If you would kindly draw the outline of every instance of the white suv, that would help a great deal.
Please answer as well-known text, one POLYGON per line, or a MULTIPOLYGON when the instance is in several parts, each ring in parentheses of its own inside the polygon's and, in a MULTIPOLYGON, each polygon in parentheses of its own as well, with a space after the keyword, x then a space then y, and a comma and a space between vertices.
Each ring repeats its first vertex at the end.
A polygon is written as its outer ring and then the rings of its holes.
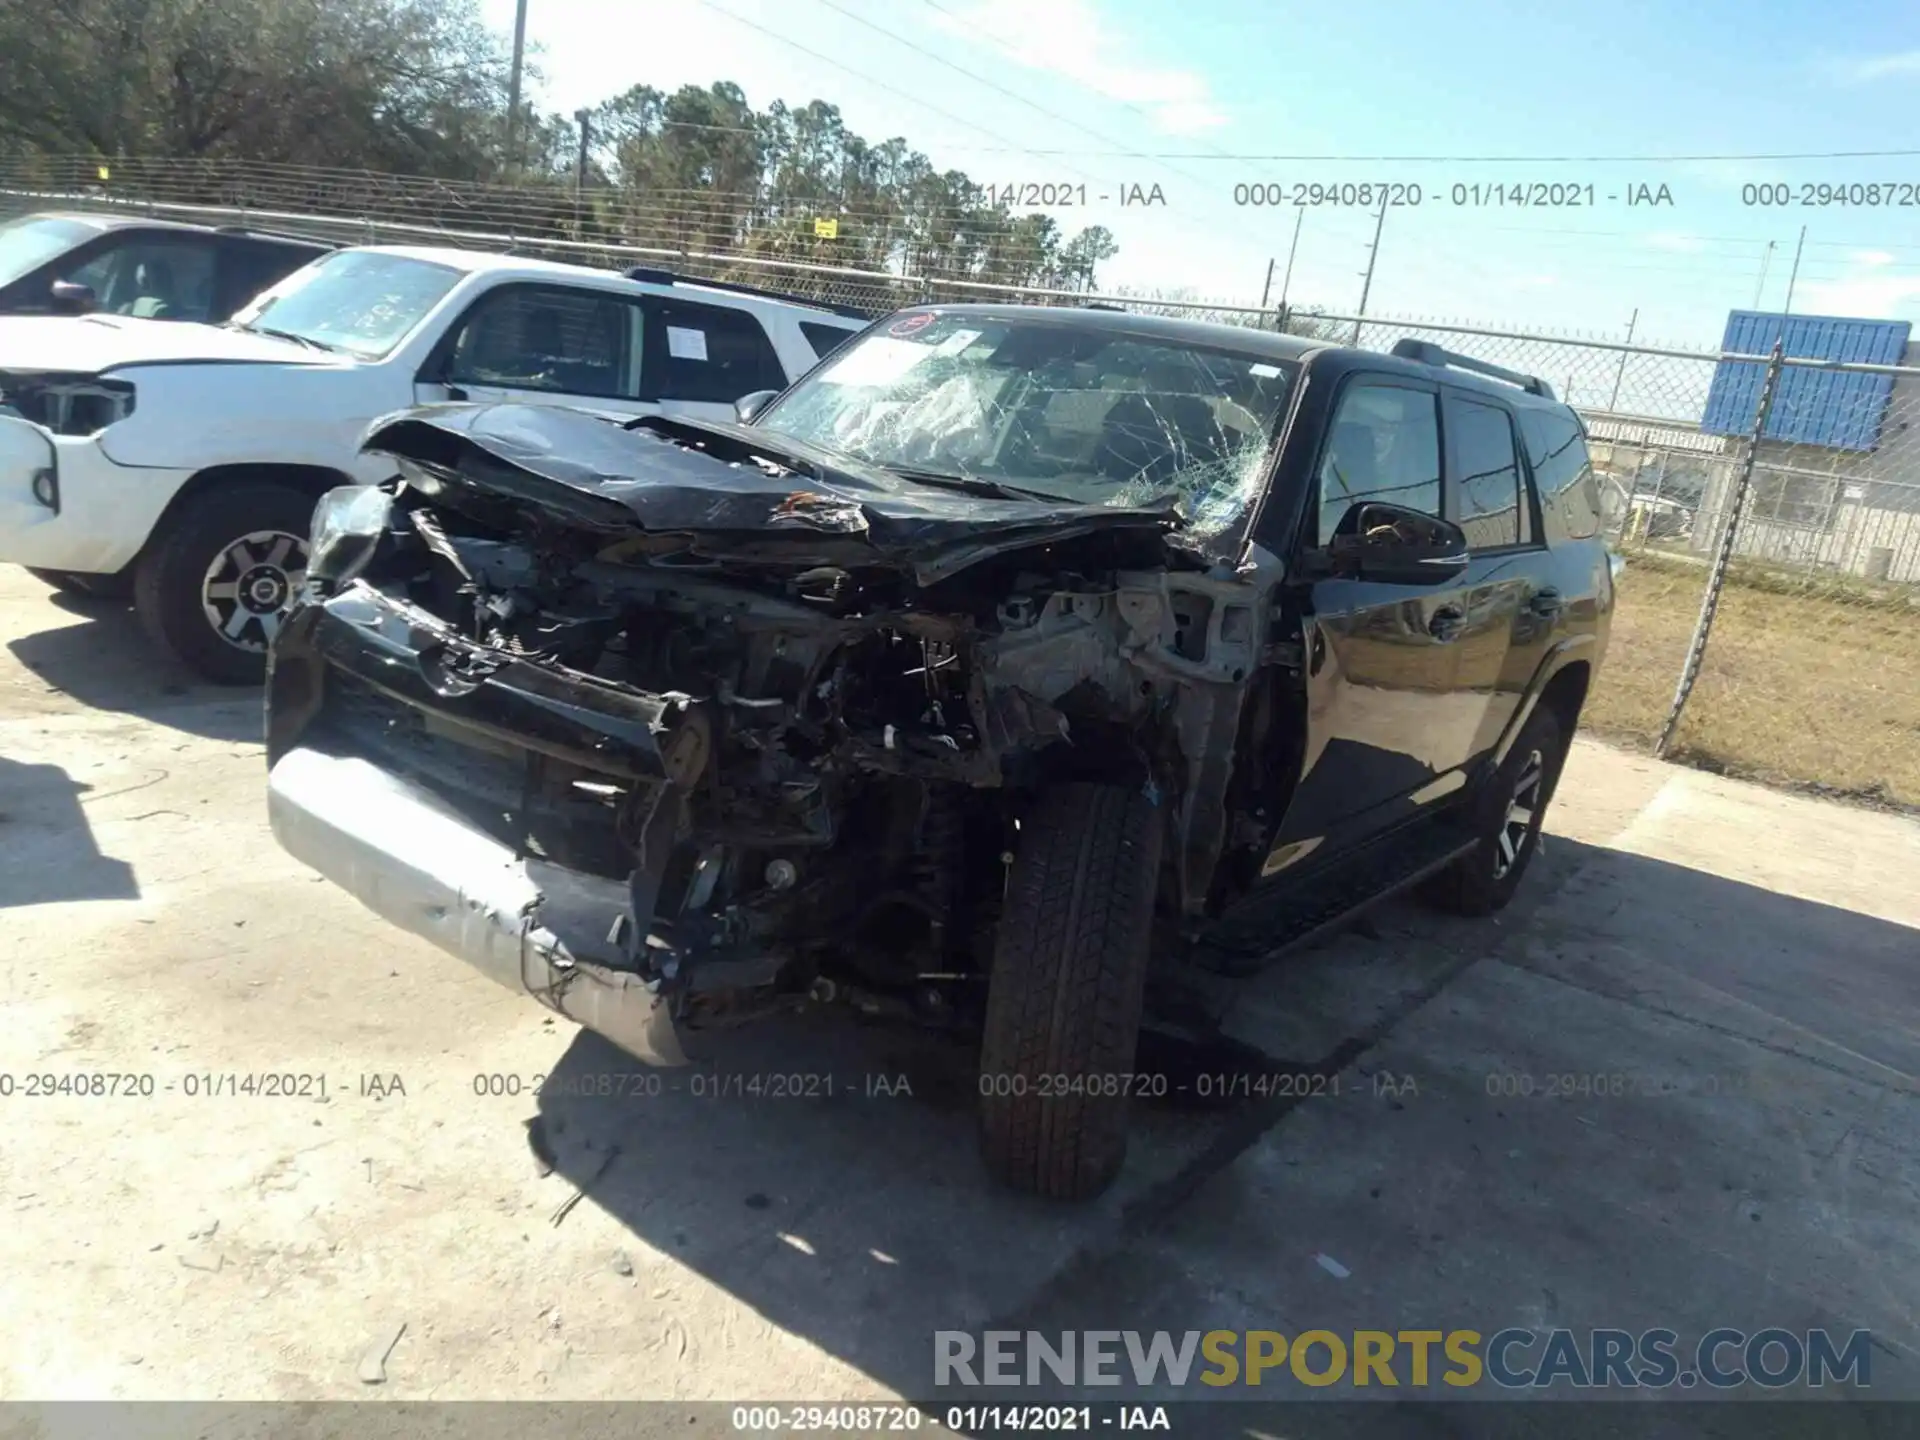
POLYGON ((613 272, 457 250, 365 246, 333 253, 283 279, 222 327, 101 315, 0 319, 0 561, 19 563, 65 588, 131 596, 148 630, 195 671, 226 683, 258 681, 284 606, 303 576, 309 522, 316 498, 335 485, 385 480, 392 467, 358 452, 370 422, 415 404, 467 400, 548 401, 624 417, 660 413, 732 420, 735 400, 753 392, 782 389, 867 323, 849 313, 748 289, 702 284, 651 271, 613 272))

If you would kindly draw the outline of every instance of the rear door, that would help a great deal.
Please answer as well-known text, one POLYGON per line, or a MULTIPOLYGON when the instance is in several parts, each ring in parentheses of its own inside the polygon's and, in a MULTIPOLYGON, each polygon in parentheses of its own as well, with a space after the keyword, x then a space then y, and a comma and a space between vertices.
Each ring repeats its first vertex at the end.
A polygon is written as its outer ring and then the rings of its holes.
POLYGON ((1534 606, 1541 579, 1539 545, 1535 509, 1520 460, 1522 448, 1511 409, 1493 396, 1448 387, 1443 393, 1449 476, 1447 514, 1466 534, 1472 559, 1461 583, 1463 617, 1453 646, 1455 667, 1453 706, 1472 735, 1463 759, 1476 758, 1494 745, 1514 712, 1527 677, 1514 678, 1510 662, 1516 642, 1524 644, 1535 625, 1534 606))
MULTIPOLYGON (((1301 777, 1275 839, 1300 856, 1331 836, 1347 843, 1408 816, 1423 790, 1449 793, 1444 778, 1467 762, 1484 707, 1457 692, 1457 644, 1468 616, 1465 584, 1457 578, 1430 587, 1319 577, 1305 598, 1302 629, 1309 713, 1301 777)), ((1398 375, 1358 372, 1344 379, 1317 465, 1309 518, 1314 546, 1324 546, 1356 502, 1367 499, 1444 517, 1439 386, 1398 375)))
POLYGON ((790 378, 758 318, 745 309, 657 296, 646 299, 645 370, 663 413, 692 419, 734 421, 734 401, 760 390, 785 390, 790 378))

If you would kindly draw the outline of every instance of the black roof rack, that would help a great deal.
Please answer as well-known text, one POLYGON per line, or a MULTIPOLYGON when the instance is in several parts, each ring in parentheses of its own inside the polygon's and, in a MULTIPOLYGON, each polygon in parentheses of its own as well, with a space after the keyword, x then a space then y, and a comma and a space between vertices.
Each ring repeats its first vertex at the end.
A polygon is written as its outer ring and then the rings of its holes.
POLYGON ((647 283, 667 285, 689 285, 756 296, 792 304, 796 304, 863 321, 872 321, 882 313, 848 305, 843 305, 753 285, 678 274, 668 270, 649 267, 632 267, 625 272, 627 278, 647 283))
POLYGON ((1094 310, 1109 311, 1125 313, 1126 306, 1105 302, 1090 301, 1083 304, 1080 308, 1094 310))
POLYGON ((1460 369, 1498 379, 1514 385, 1531 394, 1550 400, 1556 398, 1550 386, 1542 379, 1447 350, 1434 343, 1407 337, 1396 342, 1390 351, 1392 355, 1439 367, 1460 369))

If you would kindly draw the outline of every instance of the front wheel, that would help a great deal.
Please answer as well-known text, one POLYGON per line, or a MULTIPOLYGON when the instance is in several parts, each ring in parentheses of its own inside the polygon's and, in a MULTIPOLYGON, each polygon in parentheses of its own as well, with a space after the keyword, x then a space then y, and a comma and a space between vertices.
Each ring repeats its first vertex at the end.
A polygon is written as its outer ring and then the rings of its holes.
POLYGON ((983 1158, 993 1177, 1012 1188, 1058 1199, 1088 1199, 1113 1183, 1126 1152, 1128 1103, 1142 1012, 1162 839, 1160 812, 1138 789, 1079 783, 1048 788, 1022 818, 995 942, 981 1055, 980 1115, 983 1158))
POLYGON ((251 480, 210 490, 190 499, 140 561, 135 577, 134 606, 149 632, 187 666, 208 679, 225 684, 259 684, 264 677, 267 653, 287 608, 304 579, 313 498, 288 484, 251 480))
POLYGON ((1540 831, 1562 767, 1568 743, 1556 712, 1542 704, 1528 719, 1501 766, 1488 780, 1471 813, 1478 843, 1424 887, 1424 896, 1438 908, 1465 916, 1487 915, 1508 905, 1539 846, 1540 831))

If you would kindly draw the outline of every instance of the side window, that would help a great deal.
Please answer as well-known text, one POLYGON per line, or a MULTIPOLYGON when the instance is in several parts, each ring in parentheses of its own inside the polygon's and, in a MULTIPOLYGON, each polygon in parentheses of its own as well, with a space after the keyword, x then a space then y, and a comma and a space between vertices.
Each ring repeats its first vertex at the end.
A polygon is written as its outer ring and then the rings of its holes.
POLYGON ((467 313, 454 337, 446 377, 451 383, 631 400, 641 398, 635 358, 641 318, 640 307, 618 295, 562 286, 506 285, 484 297, 467 313))
POLYGON ((229 236, 222 257, 222 273, 220 280, 221 304, 226 315, 235 312, 290 273, 302 267, 323 252, 289 244, 229 236))
POLYGON ((743 396, 764 389, 784 390, 790 382, 760 322, 747 311, 679 301, 655 300, 649 304, 648 371, 649 390, 660 399, 729 404, 743 396))
POLYGON ((1511 419, 1504 408, 1448 394, 1447 415, 1456 465, 1457 518, 1472 550, 1494 549, 1519 544, 1522 532, 1520 477, 1511 419))
POLYGON ((818 358, 823 359, 860 332, 822 323, 801 321, 799 327, 818 358))
POLYGON ((1383 381, 1359 380, 1349 383, 1339 399, 1319 472, 1318 540, 1323 544, 1333 537, 1340 522, 1355 502, 1365 500, 1397 505, 1438 517, 1441 513, 1441 467, 1436 393, 1383 381))
POLYGON ((201 242, 147 239, 135 233, 123 243, 111 245, 60 279, 88 286, 94 293, 100 311, 142 318, 205 321, 212 318, 215 295, 215 244, 212 236, 201 242))
POLYGON ((1569 416, 1528 411, 1521 420, 1543 512, 1556 515, 1569 539, 1589 539, 1599 534, 1601 521, 1598 487, 1582 431, 1569 416))

